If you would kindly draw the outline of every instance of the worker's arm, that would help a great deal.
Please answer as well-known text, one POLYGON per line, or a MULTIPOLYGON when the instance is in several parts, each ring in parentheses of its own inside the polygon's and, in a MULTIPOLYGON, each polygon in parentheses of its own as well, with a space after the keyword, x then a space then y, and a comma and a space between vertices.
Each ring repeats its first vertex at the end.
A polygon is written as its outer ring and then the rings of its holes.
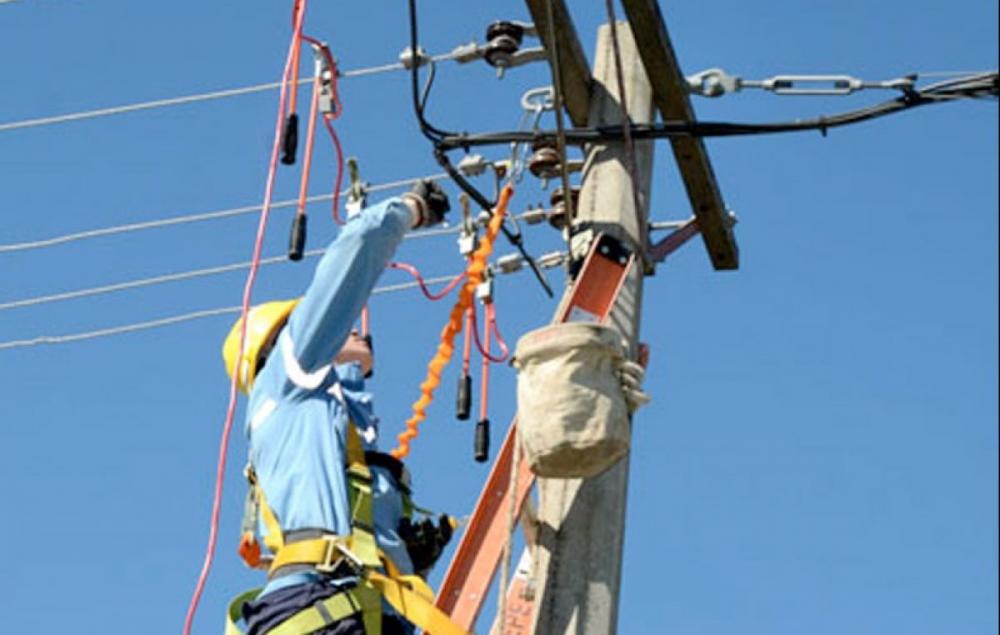
MULTIPOLYGON (((393 198, 366 209, 347 223, 339 235, 328 248, 318 264, 312 281, 299 304, 291 314, 286 332, 296 359, 304 371, 311 372, 329 364, 340 350, 374 287, 406 231, 412 226, 414 217, 411 207, 400 198, 393 198)), ((282 345, 289 345, 287 339, 282 345)))
POLYGON ((314 372, 332 363, 344 343, 375 285, 407 230, 413 227, 433 225, 441 221, 449 206, 447 198, 439 186, 430 181, 419 181, 411 191, 398 198, 393 198, 366 209, 349 221, 327 250, 318 265, 312 281, 301 301, 290 317, 281 346, 290 347, 299 367, 306 373, 314 372))

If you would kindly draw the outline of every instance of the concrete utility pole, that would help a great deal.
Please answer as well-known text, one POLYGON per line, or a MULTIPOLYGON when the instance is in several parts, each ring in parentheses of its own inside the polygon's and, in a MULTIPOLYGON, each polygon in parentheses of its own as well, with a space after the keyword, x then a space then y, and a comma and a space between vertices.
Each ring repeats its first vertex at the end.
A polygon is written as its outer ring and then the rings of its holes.
MULTIPOLYGON (((629 466, 628 456, 606 472, 592 479, 539 479, 540 529, 536 554, 536 616, 533 632, 553 635, 564 633, 596 635, 616 632, 629 466)), ((588 228, 612 235, 639 253, 640 226, 636 219, 647 219, 653 148, 651 140, 633 144, 642 210, 636 213, 624 143, 614 142, 588 148, 587 168, 584 174, 575 224, 584 230, 580 238, 586 237, 588 228)), ((624 122, 618 98, 617 72, 609 25, 603 25, 598 33, 588 125, 612 125, 624 122)), ((628 23, 618 22, 617 29, 627 102, 634 124, 653 122, 653 94, 628 23)), ((637 346, 644 270, 638 257, 611 316, 610 325, 621 332, 635 353, 637 346)))

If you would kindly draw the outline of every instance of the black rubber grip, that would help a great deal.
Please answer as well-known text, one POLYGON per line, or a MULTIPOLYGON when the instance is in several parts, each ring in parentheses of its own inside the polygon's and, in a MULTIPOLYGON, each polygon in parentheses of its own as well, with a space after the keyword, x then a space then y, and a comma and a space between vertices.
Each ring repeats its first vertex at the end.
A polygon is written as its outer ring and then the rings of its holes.
POLYGON ((490 422, 488 418, 477 422, 475 431, 474 444, 474 457, 476 461, 481 463, 488 461, 490 438, 490 422))
POLYGON ((288 117, 285 124, 282 136, 282 151, 281 162, 286 165, 293 165, 296 161, 296 157, 298 141, 298 117, 296 113, 292 113, 288 117))
POLYGON ((306 240, 307 218, 305 214, 298 214, 294 217, 289 240, 288 255, 289 260, 298 261, 303 258, 305 244, 306 240))
POLYGON ((456 418, 463 421, 470 419, 471 403, 472 380, 471 376, 467 374, 463 374, 459 379, 457 392, 456 407, 456 418))

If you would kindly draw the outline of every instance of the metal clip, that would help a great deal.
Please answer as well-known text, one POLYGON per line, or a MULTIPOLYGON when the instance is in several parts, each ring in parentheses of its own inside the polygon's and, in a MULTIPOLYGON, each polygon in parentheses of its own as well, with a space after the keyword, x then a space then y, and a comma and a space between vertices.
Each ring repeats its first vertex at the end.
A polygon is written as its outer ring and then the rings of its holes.
POLYGON ((360 213, 366 205, 367 199, 367 184, 361 181, 358 163, 356 157, 350 157, 347 161, 350 183, 345 208, 348 214, 348 218, 352 218, 360 213))
POLYGON ((523 259, 519 254, 513 253, 498 258, 495 262, 496 269, 502 274, 507 274, 522 270, 524 263, 523 259))
POLYGON ((487 274, 484 277, 483 281, 477 285, 475 294, 477 299, 484 304, 492 303, 494 291, 494 279, 492 275, 487 274))
POLYGON ((713 68, 686 77, 690 92, 707 97, 718 97, 726 94, 740 91, 743 86, 743 81, 740 77, 727 74, 723 69, 713 68))
POLYGON ((325 114, 333 114, 333 104, 332 85, 333 73, 330 63, 329 50, 325 42, 318 45, 313 45, 314 63, 314 75, 319 81, 319 96, 318 107, 319 111, 325 114))
POLYGON ((460 254, 464 256, 468 256, 473 253, 478 246, 478 237, 476 224, 472 219, 470 209, 470 199, 468 195, 464 193, 458 198, 462 209, 462 220, 461 231, 458 239, 458 243, 460 254))
POLYGON ((468 154, 461 159, 457 167, 464 175, 472 177, 482 175, 487 168, 488 163, 482 154, 468 154))
POLYGON ((561 251, 554 251, 542 255, 536 258, 536 261, 539 266, 543 268, 554 268, 563 264, 566 260, 566 253, 561 251))
POLYGON ((529 225, 533 225, 543 223, 547 218, 547 214, 545 209, 540 206, 534 208, 530 208, 521 214, 520 219, 529 225))

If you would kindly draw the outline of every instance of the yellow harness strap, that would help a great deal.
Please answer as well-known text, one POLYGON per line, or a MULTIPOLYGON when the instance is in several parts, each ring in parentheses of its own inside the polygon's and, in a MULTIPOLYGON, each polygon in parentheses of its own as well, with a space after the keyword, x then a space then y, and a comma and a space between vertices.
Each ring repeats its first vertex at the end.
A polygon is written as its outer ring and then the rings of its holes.
MULTIPOLYGON (((337 593, 295 614, 268 631, 269 635, 305 635, 330 625, 347 617, 361 612, 366 633, 380 634, 382 605, 378 590, 371 585, 362 585, 337 593)), ((241 617, 243 604, 254 599, 261 589, 255 589, 239 596, 230 603, 228 610, 225 635, 245 635, 236 624, 241 617)))
MULTIPOLYGON (((382 597, 406 619, 424 631, 440 635, 469 635, 434 605, 433 591, 420 576, 401 575, 391 560, 379 551, 374 533, 373 518, 373 479, 366 463, 360 438, 353 424, 348 424, 347 439, 347 475, 352 531, 350 537, 327 536, 285 544, 281 527, 266 500, 263 490, 254 480, 250 481, 258 497, 262 518, 268 532, 265 543, 275 554, 270 571, 292 564, 312 564, 319 571, 331 571, 342 558, 348 558, 353 566, 362 570, 361 579, 356 587, 336 594, 295 614, 270 631, 268 635, 305 635, 360 611, 368 635, 381 635, 382 597), (375 570, 384 566, 388 576, 375 570)), ((238 596, 229 605, 225 635, 244 635, 236 625, 241 617, 243 604, 256 598, 261 589, 254 589, 238 596)))

